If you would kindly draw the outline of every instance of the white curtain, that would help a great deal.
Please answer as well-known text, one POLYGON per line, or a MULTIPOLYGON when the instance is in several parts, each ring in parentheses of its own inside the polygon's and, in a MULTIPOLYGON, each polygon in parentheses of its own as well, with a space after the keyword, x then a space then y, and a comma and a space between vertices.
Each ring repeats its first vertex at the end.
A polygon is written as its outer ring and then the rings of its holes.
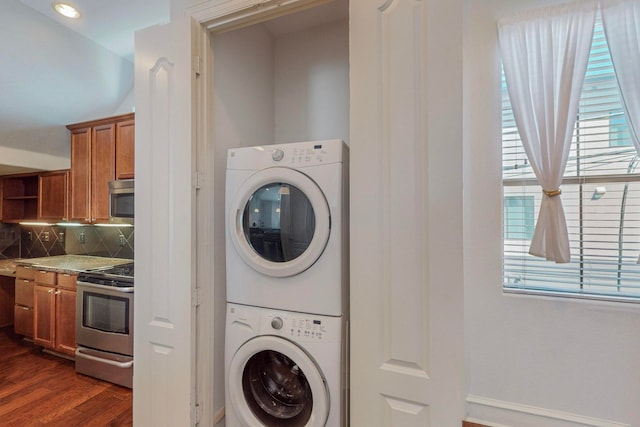
POLYGON ((527 156, 543 192, 540 210, 529 253, 558 263, 570 261, 570 249, 565 217, 560 196, 560 186, 569 154, 579 101, 587 66, 597 7, 596 0, 554 6, 527 12, 502 20, 498 23, 499 39, 508 91, 515 119, 527 156))
MULTIPOLYGON (((629 127, 631 139, 638 153, 640 154, 640 141, 639 137, 640 125, 640 81, 637 76, 640 69, 640 0, 609 0, 601 2, 601 10, 603 25, 611 54, 617 80, 620 88, 622 101, 629 127)), ((640 263, 640 256, 636 262, 640 263)))
POLYGON ((604 30, 611 54, 615 72, 621 92, 622 101, 629 126, 632 140, 636 149, 640 154, 640 141, 638 137, 640 129, 640 80, 637 75, 640 68, 640 0, 610 0, 601 2, 601 11, 604 30))

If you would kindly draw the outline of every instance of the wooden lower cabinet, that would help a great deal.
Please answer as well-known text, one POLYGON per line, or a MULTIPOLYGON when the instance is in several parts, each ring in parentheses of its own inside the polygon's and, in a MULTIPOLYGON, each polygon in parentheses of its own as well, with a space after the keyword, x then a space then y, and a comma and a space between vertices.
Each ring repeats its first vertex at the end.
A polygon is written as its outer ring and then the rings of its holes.
POLYGON ((14 327, 15 333, 29 338, 33 338, 34 324, 34 298, 35 276, 36 270, 31 267, 21 266, 16 266, 15 293, 14 320, 14 327))
POLYGON ((15 304, 14 309, 14 330, 16 334, 22 335, 26 337, 32 338, 34 329, 34 312, 33 307, 29 307, 15 304))
POLYGON ((34 291, 34 343, 50 349, 54 349, 55 325, 55 316, 56 288, 37 284, 34 291))
POLYGON ((10 277, 0 275, 0 327, 11 326, 14 322, 13 308, 15 304, 15 294, 14 279, 10 277))
MULTIPOLYGON (((34 293, 34 313, 33 317, 34 331, 33 339, 35 344, 69 355, 75 355, 75 322, 76 300, 75 282, 76 276, 65 275, 59 279, 48 277, 43 280, 50 283, 41 283, 37 275, 34 293), (51 281, 58 285, 50 285, 51 281)), ((61 276, 61 273, 52 273, 61 276)))
POLYGON ((75 332, 76 310, 76 291, 63 289, 59 289, 57 294, 55 324, 55 331, 54 350, 64 353, 74 355, 76 346, 75 332))

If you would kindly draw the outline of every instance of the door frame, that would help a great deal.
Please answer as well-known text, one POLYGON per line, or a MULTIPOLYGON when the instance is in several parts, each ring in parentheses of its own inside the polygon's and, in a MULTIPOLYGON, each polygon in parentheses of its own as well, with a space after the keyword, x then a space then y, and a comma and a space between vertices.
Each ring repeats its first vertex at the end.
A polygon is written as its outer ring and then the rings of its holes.
POLYGON ((196 170, 193 183, 197 189, 196 196, 196 255, 195 260, 196 282, 194 291, 196 348, 193 374, 196 400, 192 409, 192 424, 216 426, 224 420, 224 350, 224 332, 226 312, 225 286, 218 285, 225 282, 225 269, 215 269, 214 255, 216 238, 224 240, 226 211, 218 212, 214 209, 214 179, 224 179, 225 171, 218 171, 214 166, 215 144, 213 126, 214 54, 212 41, 215 35, 273 19, 333 1, 329 0, 232 0, 222 3, 212 0, 186 9, 185 14, 196 22, 201 28, 197 49, 198 57, 193 65, 198 76, 200 91, 195 101, 197 114, 195 119, 196 145, 196 170), (217 226, 222 221, 222 227, 217 226))

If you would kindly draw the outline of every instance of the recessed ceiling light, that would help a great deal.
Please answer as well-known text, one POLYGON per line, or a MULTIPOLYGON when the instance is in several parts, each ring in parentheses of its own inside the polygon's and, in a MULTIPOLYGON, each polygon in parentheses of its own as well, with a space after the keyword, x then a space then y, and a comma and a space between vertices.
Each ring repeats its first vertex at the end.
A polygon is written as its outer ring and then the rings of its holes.
POLYGON ((52 3, 53 9, 60 14, 66 17, 75 19, 80 17, 80 12, 74 7, 66 3, 58 2, 52 3))

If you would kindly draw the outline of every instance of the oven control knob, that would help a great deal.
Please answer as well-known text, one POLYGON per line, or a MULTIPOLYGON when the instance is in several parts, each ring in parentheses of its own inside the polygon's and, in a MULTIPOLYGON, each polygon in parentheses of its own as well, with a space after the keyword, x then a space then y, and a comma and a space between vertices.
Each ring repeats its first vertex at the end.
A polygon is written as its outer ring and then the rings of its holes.
POLYGON ((271 325, 274 329, 279 330, 283 327, 283 321, 281 317, 276 316, 276 317, 273 318, 271 322, 271 325))
POLYGON ((272 159, 275 161, 280 161, 283 159, 284 155, 284 154, 283 150, 279 149, 275 149, 272 153, 272 159))

